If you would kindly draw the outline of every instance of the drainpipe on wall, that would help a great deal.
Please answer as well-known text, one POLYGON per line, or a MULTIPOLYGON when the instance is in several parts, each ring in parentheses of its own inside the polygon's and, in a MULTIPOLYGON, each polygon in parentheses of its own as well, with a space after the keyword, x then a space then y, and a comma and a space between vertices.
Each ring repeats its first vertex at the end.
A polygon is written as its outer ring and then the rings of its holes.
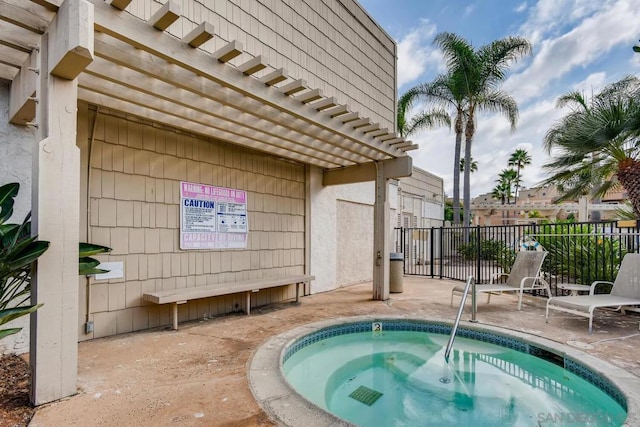
MULTIPOLYGON (((87 179, 86 200, 87 204, 86 215, 86 230, 87 242, 91 243, 91 227, 90 223, 91 219, 91 205, 90 201, 92 169, 91 167, 93 150, 95 138, 98 117, 100 110, 100 106, 97 106, 93 122, 90 141, 89 140, 87 167, 87 179)), ((91 313, 91 292, 92 276, 87 274, 86 279, 86 307, 85 330, 85 334, 89 334, 93 332, 94 328, 94 324, 90 317, 91 313)))

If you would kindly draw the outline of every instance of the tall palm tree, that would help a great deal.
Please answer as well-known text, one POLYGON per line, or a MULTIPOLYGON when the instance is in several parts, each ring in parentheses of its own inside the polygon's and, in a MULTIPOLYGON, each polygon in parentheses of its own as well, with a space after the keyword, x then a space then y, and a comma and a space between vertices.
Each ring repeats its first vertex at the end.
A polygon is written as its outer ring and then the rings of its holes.
MULTIPOLYGON (((472 158, 471 157, 470 169, 470 173, 476 172, 478 169, 478 163, 472 158)), ((464 172, 465 167, 465 163, 464 160, 466 159, 460 159, 460 172, 464 172)))
POLYGON ((467 116, 464 86, 462 81, 456 78, 450 73, 438 75, 432 82, 420 84, 409 91, 416 93, 419 98, 426 102, 439 108, 454 110, 454 126, 455 138, 454 157, 453 180, 453 224, 460 224, 460 170, 459 168, 462 143, 462 136, 464 132, 464 125, 467 116))
POLYGON ((420 94, 411 88, 401 96, 398 101, 397 112, 397 131, 401 137, 408 137, 416 134, 424 130, 433 128, 439 126, 451 126, 451 122, 449 114, 444 109, 438 108, 420 111, 413 116, 409 117, 412 108, 419 99, 420 94))
POLYGON ((507 204, 511 204, 511 197, 514 193, 513 192, 514 186, 516 189, 519 185, 519 178, 516 170, 512 169, 503 169, 499 175, 498 183, 503 186, 507 189, 507 204))
POLYGON ((526 150, 522 149, 516 149, 511 155, 508 161, 508 165, 512 167, 516 167, 517 175, 517 183, 515 188, 514 199, 514 204, 517 203, 518 196, 520 184, 520 172, 526 165, 530 165, 532 161, 531 157, 526 150))
POLYGON ((575 198, 580 195, 590 193, 600 197, 616 185, 620 185, 626 190, 636 216, 640 218, 640 79, 631 76, 609 85, 589 100, 584 100, 584 105, 588 108, 575 108, 553 125, 546 135, 544 141, 545 147, 550 153, 553 148, 556 155, 543 167, 553 175, 544 182, 554 184, 565 190, 559 201, 575 198))
POLYGON ((498 180, 498 182, 491 192, 491 197, 500 200, 500 201, 503 206, 506 202, 507 198, 509 194, 509 186, 505 183, 498 180))
MULTIPOLYGON (((518 110, 516 102, 510 95, 499 89, 501 83, 505 80, 508 67, 511 63, 531 53, 531 45, 528 40, 518 37, 509 37, 492 42, 477 49, 465 39, 455 34, 445 32, 437 35, 434 42, 443 52, 449 74, 461 93, 465 108, 466 121, 464 125, 465 137, 465 163, 470 163, 473 138, 475 134, 476 113, 483 111, 503 114, 509 121, 513 130, 516 124, 518 116, 518 110)), ((464 170, 463 214, 465 225, 468 224, 470 209, 470 170, 464 170)))

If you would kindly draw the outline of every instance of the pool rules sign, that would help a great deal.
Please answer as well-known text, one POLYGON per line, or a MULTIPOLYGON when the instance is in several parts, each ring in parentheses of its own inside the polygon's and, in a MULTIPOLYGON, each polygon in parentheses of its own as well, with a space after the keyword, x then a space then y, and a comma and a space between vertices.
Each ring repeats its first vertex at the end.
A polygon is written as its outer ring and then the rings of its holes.
POLYGON ((247 195, 245 191, 234 189, 187 182, 180 182, 180 250, 197 249, 246 248, 248 231, 247 204, 247 195))

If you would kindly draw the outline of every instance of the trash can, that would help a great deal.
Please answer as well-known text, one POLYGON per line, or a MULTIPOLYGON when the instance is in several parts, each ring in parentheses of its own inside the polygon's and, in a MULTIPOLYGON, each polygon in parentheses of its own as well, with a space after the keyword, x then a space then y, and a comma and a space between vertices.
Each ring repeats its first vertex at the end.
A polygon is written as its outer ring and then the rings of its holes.
POLYGON ((390 253, 390 273, 389 284, 391 293, 399 293, 403 292, 403 281, 404 259, 403 253, 390 253))

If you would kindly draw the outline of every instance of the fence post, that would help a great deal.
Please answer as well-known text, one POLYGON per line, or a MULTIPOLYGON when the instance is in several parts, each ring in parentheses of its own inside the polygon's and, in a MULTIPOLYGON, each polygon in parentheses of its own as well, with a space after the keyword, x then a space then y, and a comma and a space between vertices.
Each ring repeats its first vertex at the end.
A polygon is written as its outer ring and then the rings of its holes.
POLYGON ((440 249, 440 255, 439 278, 441 279, 443 278, 444 258, 444 228, 440 227, 439 245, 440 249))
POLYGON ((478 281, 482 280, 481 271, 481 238, 480 233, 481 229, 480 225, 477 225, 476 228, 477 250, 477 266, 476 277, 478 281))
POLYGON ((403 255, 403 274, 406 274, 407 264, 405 261, 406 259, 405 236, 404 238, 404 227, 401 226, 399 232, 400 230, 400 250, 402 251, 403 255))
POLYGON ((434 267, 435 253, 434 255, 435 245, 434 241, 435 237, 435 227, 431 226, 430 241, 430 274, 433 279, 434 275, 434 267))

